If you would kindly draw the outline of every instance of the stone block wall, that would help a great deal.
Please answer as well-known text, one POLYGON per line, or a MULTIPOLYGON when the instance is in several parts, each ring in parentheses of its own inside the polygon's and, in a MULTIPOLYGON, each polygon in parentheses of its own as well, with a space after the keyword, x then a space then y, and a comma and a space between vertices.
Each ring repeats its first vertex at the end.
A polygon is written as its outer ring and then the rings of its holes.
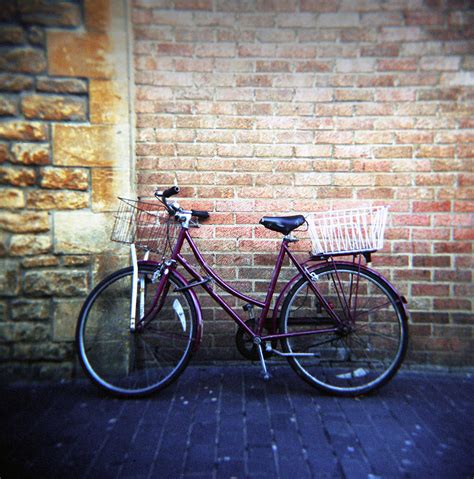
POLYGON ((0 15, 0 311, 0 378, 5 379, 28 377, 72 376, 74 367, 73 337, 75 323, 82 301, 95 282, 108 270, 117 268, 120 251, 111 247, 108 238, 110 230, 110 211, 115 208, 115 195, 131 193, 131 170, 133 166, 130 144, 131 125, 128 94, 127 17, 127 2, 110 0, 86 1, 18 0, 1 2, 0 15))
MULTIPOLYGON (((473 149, 473 10, 470 1, 294 0, 133 0, 134 49, 138 192, 148 196, 156 185, 169 186, 175 181, 182 187, 183 204, 212 211, 208 225, 193 232, 211 264, 236 286, 260 296, 264 294, 279 237, 257 224, 263 214, 299 212, 382 202, 391 206, 385 249, 374 256, 374 264, 407 296, 411 317, 411 361, 430 364, 473 365, 472 269, 473 209, 472 169, 473 149)), ((233 349, 232 325, 226 316, 205 300, 205 345, 209 357, 224 357, 233 349)))

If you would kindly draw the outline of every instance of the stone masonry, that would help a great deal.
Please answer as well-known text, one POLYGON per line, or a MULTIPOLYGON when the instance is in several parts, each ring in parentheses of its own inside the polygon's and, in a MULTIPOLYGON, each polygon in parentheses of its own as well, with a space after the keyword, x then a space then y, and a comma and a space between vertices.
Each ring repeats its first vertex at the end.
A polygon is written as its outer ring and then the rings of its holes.
POLYGON ((131 188, 130 122, 128 100, 126 4, 120 1, 94 0, 57 2, 48 0, 1 1, 0 16, 0 184, 0 271, 0 377, 7 379, 23 377, 68 377, 72 375, 74 361, 72 342, 76 318, 82 301, 94 283, 108 270, 117 268, 119 250, 112 256, 108 237, 110 230, 110 212, 115 206, 115 195, 128 193, 131 188))

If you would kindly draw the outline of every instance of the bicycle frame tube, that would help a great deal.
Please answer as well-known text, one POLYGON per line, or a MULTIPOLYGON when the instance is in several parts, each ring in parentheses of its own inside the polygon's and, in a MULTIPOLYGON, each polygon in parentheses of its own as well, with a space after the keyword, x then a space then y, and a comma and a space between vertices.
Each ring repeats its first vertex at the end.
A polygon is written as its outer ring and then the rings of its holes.
MULTIPOLYGON (((207 274, 221 287, 232 295, 242 300, 262 308, 266 305, 262 302, 248 296, 235 289, 229 285, 213 271, 213 269, 208 265, 198 249, 188 231, 185 230, 184 237, 187 241, 196 259, 207 274)), ((176 259, 182 264, 187 263, 185 259, 179 254, 178 254, 176 259)), ((197 279, 203 279, 198 273, 194 274, 189 270, 188 271, 197 279)), ((191 269, 192 267, 188 264, 191 269)))
MULTIPOLYGON (((263 330, 265 321, 267 317, 286 253, 299 272, 299 273, 307 278, 312 289, 324 308, 336 324, 341 324, 341 320, 332 310, 327 302, 313 283, 306 270, 299 263, 289 250, 286 241, 282 242, 264 302, 259 301, 244 294, 227 284, 206 262, 192 238, 187 230, 183 228, 180 232, 172 255, 172 259, 182 265, 195 281, 200 284, 211 297, 230 315, 233 320, 249 334, 253 337, 260 336, 263 330), (212 279, 218 285, 233 296, 255 306, 263 308, 257 321, 257 328, 255 332, 247 326, 242 318, 227 304, 225 300, 208 285, 206 279, 182 256, 180 252, 185 239, 189 245, 194 256, 204 271, 208 274, 208 278, 212 279)), ((306 332, 300 332, 292 334, 273 334, 261 337, 268 340, 299 335, 310 334, 314 334, 315 330, 306 332)), ((331 329, 318 330, 318 333, 335 332, 338 328, 329 328, 331 329)), ((276 330, 274 324, 272 333, 276 330)))
MULTIPOLYGON (((288 247, 285 241, 282 243, 280 252, 281 258, 279 268, 280 268, 286 253, 298 271, 300 275, 306 278, 311 289, 318 299, 322 306, 326 311, 332 320, 337 324, 342 324, 341 320, 331 307, 312 280, 308 272, 297 260, 288 247)), ((307 334, 315 334, 314 330, 311 331, 294 333, 277 334, 273 334, 265 336, 262 336, 262 340, 272 340, 286 337, 299 336, 307 334)), ((327 329, 316 330, 319 334, 337 331, 339 328, 329 328, 327 329)), ((275 306, 276 309, 281 302, 283 296, 288 290, 284 288, 279 297, 275 306)), ((276 326, 275 321, 272 321, 272 329, 276 331, 276 326)), ((269 301, 270 302, 272 298, 270 296, 269 301)), ((273 319, 275 319, 275 315, 274 313, 273 319)))
POLYGON ((221 287, 235 297, 259 307, 264 307, 265 304, 250 297, 236 290, 229 285, 213 271, 211 267, 207 264, 187 230, 183 228, 180 233, 172 258, 183 266, 188 273, 198 282, 204 282, 200 284, 205 290, 231 317, 241 327, 247 331, 252 337, 257 335, 250 329, 240 317, 226 302, 223 298, 210 287, 200 273, 193 268, 180 253, 180 251, 185 239, 188 243, 192 251, 194 256, 200 265, 209 276, 221 287))

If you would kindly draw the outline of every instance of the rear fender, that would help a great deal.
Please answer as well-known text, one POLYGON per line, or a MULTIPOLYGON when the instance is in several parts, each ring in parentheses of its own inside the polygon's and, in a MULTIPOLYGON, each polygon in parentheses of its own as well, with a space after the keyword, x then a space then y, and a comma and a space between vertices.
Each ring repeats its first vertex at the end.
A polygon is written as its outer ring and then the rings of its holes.
MULTIPOLYGON (((197 327, 195 343, 193 348, 193 352, 197 352, 201 343, 202 339, 203 327, 202 312, 201 308, 200 303, 196 294, 192 288, 190 288, 187 290, 191 297, 196 315, 197 319, 197 327)), ((189 283, 183 275, 177 271, 173 269, 173 273, 177 278, 180 281, 187 287, 189 283)), ((145 264, 152 265, 158 268, 162 264, 154 261, 139 261, 138 264, 145 264)))

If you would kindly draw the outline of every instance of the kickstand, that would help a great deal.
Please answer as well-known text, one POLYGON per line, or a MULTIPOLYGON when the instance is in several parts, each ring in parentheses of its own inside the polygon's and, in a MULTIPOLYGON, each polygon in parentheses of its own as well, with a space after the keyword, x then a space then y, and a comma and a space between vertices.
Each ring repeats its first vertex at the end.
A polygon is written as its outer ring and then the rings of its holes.
POLYGON ((256 344, 260 360, 261 366, 262 366, 263 380, 268 381, 271 377, 267 369, 264 356, 263 354, 261 342, 256 344))

